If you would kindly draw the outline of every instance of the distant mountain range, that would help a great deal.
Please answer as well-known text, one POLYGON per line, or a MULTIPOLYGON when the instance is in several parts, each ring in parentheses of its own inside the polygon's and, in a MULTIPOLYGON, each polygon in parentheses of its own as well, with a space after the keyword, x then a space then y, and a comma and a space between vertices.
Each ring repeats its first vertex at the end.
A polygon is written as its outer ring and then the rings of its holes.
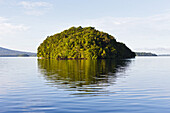
POLYGON ((24 56, 22 57, 36 56, 36 53, 28 52, 18 51, 4 48, 0 47, 0 57, 17 57, 22 56, 20 57, 24 56))

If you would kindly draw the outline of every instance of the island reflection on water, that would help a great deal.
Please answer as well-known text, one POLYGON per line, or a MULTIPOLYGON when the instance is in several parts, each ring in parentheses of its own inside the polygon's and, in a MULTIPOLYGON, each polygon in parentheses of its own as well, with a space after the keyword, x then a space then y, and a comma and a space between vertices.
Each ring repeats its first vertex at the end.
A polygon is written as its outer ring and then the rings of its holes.
POLYGON ((72 95, 93 95, 106 94, 111 93, 111 92, 107 90, 107 87, 112 85, 116 82, 116 78, 120 76, 125 76, 125 72, 127 68, 130 64, 132 60, 59 60, 49 59, 51 60, 45 59, 38 59, 38 66, 39 70, 47 81, 47 84, 49 84, 58 88, 59 89, 63 89, 68 91, 72 91, 72 95))

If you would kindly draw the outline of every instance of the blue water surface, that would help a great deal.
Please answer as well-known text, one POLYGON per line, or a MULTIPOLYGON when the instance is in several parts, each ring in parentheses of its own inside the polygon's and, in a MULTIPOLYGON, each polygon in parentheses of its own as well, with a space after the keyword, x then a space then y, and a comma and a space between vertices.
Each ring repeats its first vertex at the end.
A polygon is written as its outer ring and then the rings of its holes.
POLYGON ((118 60, 49 60, 25 57, 15 58, 14 57, 10 58, 0 57, 0 113, 12 113, 28 112, 35 113, 33 112, 44 113, 52 113, 56 112, 61 113, 101 113, 99 112, 106 113, 127 113, 131 112, 136 113, 170 113, 170 57, 138 57, 134 59, 118 60))

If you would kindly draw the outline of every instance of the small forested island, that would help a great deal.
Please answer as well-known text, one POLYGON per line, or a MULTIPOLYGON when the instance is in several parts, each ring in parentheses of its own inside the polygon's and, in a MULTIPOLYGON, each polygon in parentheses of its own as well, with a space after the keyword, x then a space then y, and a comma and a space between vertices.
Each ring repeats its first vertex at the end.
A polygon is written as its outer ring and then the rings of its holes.
POLYGON ((124 44, 116 41, 116 39, 112 36, 104 32, 97 30, 93 27, 86 27, 82 28, 81 26, 77 27, 72 27, 67 30, 64 30, 63 32, 55 34, 51 36, 49 36, 42 42, 38 48, 37 52, 37 56, 42 58, 53 59, 107 59, 126 58, 133 58, 135 57, 135 53, 133 52, 124 44))
POLYGON ((136 52, 136 56, 159 56, 153 53, 149 53, 151 52, 147 53, 149 52, 136 52))

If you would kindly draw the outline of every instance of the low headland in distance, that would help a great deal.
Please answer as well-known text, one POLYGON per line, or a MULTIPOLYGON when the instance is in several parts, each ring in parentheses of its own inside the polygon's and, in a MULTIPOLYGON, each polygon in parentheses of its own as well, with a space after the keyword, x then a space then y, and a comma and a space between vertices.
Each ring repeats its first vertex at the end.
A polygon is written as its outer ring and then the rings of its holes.
POLYGON ((5 48, 1 47, 0 48, 0 57, 35 57, 38 55, 36 53, 28 52, 18 51, 5 48))
POLYGON ((136 56, 159 56, 157 54, 149 52, 135 52, 136 54, 136 56))
POLYGON ((157 54, 149 52, 135 52, 136 56, 170 56, 170 54, 157 54))

